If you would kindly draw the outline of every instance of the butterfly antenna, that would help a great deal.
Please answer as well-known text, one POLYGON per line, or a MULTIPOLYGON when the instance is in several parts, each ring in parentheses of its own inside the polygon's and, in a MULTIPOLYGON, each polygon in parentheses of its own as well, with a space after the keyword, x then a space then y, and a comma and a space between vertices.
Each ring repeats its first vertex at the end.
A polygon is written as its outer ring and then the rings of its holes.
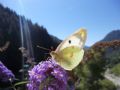
POLYGON ((45 48, 38 45, 37 46, 37 47, 44 50, 51 51, 50 49, 45 48))

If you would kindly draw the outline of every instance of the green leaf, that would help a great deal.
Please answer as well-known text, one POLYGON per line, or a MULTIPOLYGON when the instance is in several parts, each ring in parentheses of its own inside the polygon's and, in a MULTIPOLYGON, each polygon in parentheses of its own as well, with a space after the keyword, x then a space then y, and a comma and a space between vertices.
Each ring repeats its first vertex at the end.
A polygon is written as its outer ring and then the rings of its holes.
POLYGON ((15 82, 14 86, 22 85, 28 83, 28 81, 24 81, 16 83, 15 82))

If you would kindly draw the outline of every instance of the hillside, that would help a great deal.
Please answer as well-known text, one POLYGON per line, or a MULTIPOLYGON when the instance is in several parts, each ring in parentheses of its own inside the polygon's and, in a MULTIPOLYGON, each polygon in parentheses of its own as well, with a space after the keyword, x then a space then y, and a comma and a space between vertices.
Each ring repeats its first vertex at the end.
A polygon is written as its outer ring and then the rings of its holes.
POLYGON ((103 40, 101 40, 102 42, 115 40, 120 40, 120 30, 114 30, 112 31, 105 36, 103 40))
POLYGON ((13 11, 8 8, 6 8, 1 5, 0 6, 0 60, 10 69, 16 74, 20 74, 17 72, 21 69, 22 61, 22 55, 19 49, 21 47, 21 43, 20 26, 20 17, 24 19, 27 23, 30 31, 32 43, 32 47, 33 47, 35 61, 40 62, 40 61, 45 59, 49 56, 49 51, 48 51, 41 49, 38 48, 37 45, 41 46, 48 49, 51 49, 52 46, 54 50, 61 41, 57 37, 53 36, 48 33, 46 28, 42 26, 40 26, 36 23, 37 24, 33 24, 30 20, 26 19, 25 18, 24 16, 20 16, 18 15, 13 11), (48 54, 46 54, 47 52, 48 54))

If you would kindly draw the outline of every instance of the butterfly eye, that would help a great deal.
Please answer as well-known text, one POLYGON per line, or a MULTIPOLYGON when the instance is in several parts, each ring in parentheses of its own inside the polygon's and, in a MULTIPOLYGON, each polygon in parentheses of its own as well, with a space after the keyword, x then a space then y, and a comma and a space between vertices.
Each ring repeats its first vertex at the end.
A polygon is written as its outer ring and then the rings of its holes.
POLYGON ((71 43, 71 40, 67 41, 70 43, 71 43))

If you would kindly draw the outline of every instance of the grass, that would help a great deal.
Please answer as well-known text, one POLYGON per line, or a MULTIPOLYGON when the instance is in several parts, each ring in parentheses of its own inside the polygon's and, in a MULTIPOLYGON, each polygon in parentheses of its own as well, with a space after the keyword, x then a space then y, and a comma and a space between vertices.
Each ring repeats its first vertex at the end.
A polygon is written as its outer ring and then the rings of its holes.
POLYGON ((116 76, 120 76, 120 63, 117 64, 113 67, 111 69, 111 73, 115 74, 116 76))

